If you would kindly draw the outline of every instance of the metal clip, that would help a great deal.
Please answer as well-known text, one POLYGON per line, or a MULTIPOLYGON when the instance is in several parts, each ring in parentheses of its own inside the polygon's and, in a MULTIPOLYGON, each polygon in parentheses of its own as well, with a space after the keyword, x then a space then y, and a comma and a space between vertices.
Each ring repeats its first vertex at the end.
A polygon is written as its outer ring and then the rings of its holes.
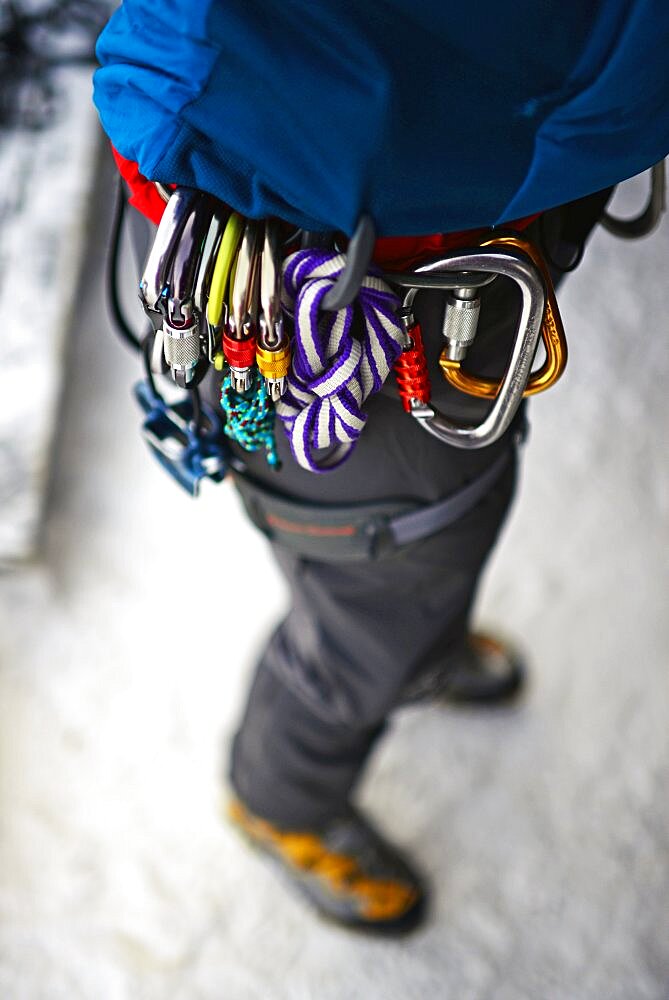
POLYGON ((447 356, 450 360, 459 362, 463 360, 469 348, 473 344, 478 328, 478 322, 480 314, 480 294, 478 289, 463 287, 453 290, 448 296, 446 302, 442 332, 447 344, 445 351, 447 356))
POLYGON ((254 220, 248 220, 237 259, 231 297, 231 309, 226 331, 223 337, 223 351, 230 368, 232 388, 239 393, 244 393, 252 387, 256 350, 256 335, 259 306, 259 279, 261 244, 261 224, 254 220))
MULTIPOLYGON (((542 277, 546 295, 545 308, 541 325, 541 334, 546 356, 544 362, 538 370, 530 375, 523 392, 524 398, 539 393, 551 387, 563 374, 568 358, 568 349, 562 321, 549 270, 539 250, 528 240, 514 235, 494 236, 483 242, 481 247, 509 247, 518 249, 531 258, 542 277)), ((445 379, 456 388, 472 396, 491 399, 497 397, 503 380, 478 376, 465 371, 460 366, 466 350, 456 357, 450 345, 442 351, 439 363, 445 379)))
POLYGON ((212 216, 204 243, 199 264, 193 299, 194 307, 202 317, 205 313, 215 264, 223 233, 223 224, 219 214, 215 212, 212 216))
POLYGON ((216 256, 212 273, 206 310, 206 319, 208 331, 208 342, 213 350, 212 362, 218 367, 218 349, 220 345, 222 330, 227 324, 228 312, 226 297, 231 276, 244 229, 244 219, 234 211, 227 220, 216 256))
POLYGON ((198 192, 190 188, 180 187, 171 195, 162 217, 140 281, 140 298, 147 314, 154 325, 159 325, 161 314, 160 303, 167 279, 168 269, 190 212, 199 196, 198 192))
POLYGON ((197 429, 192 400, 187 397, 174 404, 167 404, 146 378, 135 386, 135 396, 146 416, 142 428, 143 436, 157 460, 173 479, 193 497, 198 497, 202 480, 206 478, 218 483, 223 480, 229 468, 227 446, 220 419, 206 404, 201 404, 203 421, 209 426, 207 430, 197 429))
POLYGON ((175 248, 165 290, 161 298, 161 303, 165 316, 163 324, 163 346, 165 357, 175 383, 185 388, 193 381, 196 369, 201 356, 200 329, 200 315, 194 307, 196 278, 201 261, 205 237, 210 225, 214 209, 213 201, 205 196, 200 196, 195 202, 184 225, 175 248))
POLYGON ((289 339, 284 329, 281 305, 281 292, 282 278, 280 249, 281 243, 278 222, 267 219, 265 225, 265 235, 262 253, 260 287, 260 294, 262 311, 260 319, 256 352, 256 363, 263 378, 268 395, 273 402, 277 402, 286 390, 286 378, 290 364, 291 354, 289 339))
POLYGON ((486 275, 503 275, 513 280, 521 292, 522 302, 515 340, 508 365, 492 407, 482 422, 475 426, 462 426, 450 420, 429 401, 409 397, 407 401, 412 415, 429 433, 446 443, 456 447, 468 449, 483 447, 493 443, 508 429, 521 401, 529 376, 539 337, 546 298, 542 274, 530 256, 515 246, 488 246, 456 251, 417 269, 409 280, 408 276, 388 275, 397 284, 414 283, 416 291, 405 300, 405 311, 409 313, 406 321, 410 326, 413 299, 419 287, 465 288, 479 287, 493 278, 484 279, 486 275), (427 286, 422 283, 424 278, 432 279, 427 286))

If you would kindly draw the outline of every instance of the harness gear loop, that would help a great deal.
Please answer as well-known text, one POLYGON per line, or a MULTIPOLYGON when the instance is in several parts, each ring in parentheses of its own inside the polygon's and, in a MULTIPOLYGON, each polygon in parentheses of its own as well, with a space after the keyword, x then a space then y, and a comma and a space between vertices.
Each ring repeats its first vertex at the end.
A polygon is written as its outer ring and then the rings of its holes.
POLYGON ((635 239, 649 234, 656 228, 666 207, 666 183, 665 164, 663 159, 651 168, 651 187, 648 201, 644 209, 637 217, 630 219, 620 219, 610 215, 605 209, 600 220, 602 226, 610 233, 615 236, 626 239, 635 239))
POLYGON ((346 264, 332 287, 325 296, 322 303, 322 308, 327 311, 339 311, 352 303, 358 295, 371 264, 376 240, 376 228, 371 215, 363 214, 359 219, 346 253, 346 264))
MULTIPOLYGON (((514 235, 494 236, 482 242, 481 247, 513 247, 528 255, 541 273, 545 288, 546 300, 541 329, 541 334, 546 356, 544 362, 538 370, 530 375, 523 393, 524 398, 547 390, 560 378, 566 367, 568 356, 567 343, 550 273, 541 253, 535 245, 528 240, 514 235)), ((462 357, 457 358, 449 357, 449 350, 447 346, 442 351, 439 362, 444 378, 453 386, 463 392, 476 397, 494 399, 499 392, 503 380, 478 376, 462 369, 462 357)))

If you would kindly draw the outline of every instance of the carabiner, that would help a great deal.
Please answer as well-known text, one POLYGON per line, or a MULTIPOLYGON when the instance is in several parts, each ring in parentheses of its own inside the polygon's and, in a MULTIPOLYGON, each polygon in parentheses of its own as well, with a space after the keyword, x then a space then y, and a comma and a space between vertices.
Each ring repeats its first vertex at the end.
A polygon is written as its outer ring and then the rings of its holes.
POLYGON ((162 217, 140 281, 140 298, 147 314, 155 325, 157 316, 161 312, 159 305, 166 282, 168 269, 190 212, 199 196, 199 192, 191 188, 180 187, 175 190, 168 202, 162 217))
POLYGON ((206 316, 208 324, 216 330, 227 323, 226 294, 234 264, 244 230, 244 219, 237 212, 232 212, 227 221, 216 257, 208 298, 206 316))
POLYGON ((260 373, 263 378, 268 395, 273 402, 277 402, 285 391, 287 373, 290 366, 291 354, 289 339, 284 329, 281 302, 282 271, 280 250, 281 244, 279 224, 274 220, 267 219, 265 225, 265 235, 262 253, 260 283, 261 312, 256 349, 256 362, 260 373))
MULTIPOLYGON (((422 391, 412 397, 410 383, 407 388, 407 403, 411 414, 428 432, 445 443, 459 448, 470 449, 488 446, 501 437, 511 424, 523 396, 539 338, 546 297, 542 275, 531 256, 514 246, 501 245, 455 251, 416 270, 416 285, 420 286, 421 276, 443 275, 445 288, 454 288, 452 273, 459 272, 456 288, 467 288, 470 275, 474 287, 481 286, 480 272, 509 277, 519 288, 522 299, 520 315, 510 359, 494 402, 489 412, 479 425, 463 426, 450 420, 435 407, 429 398, 429 384, 422 382, 422 391)), ((409 314, 405 319, 408 336, 416 343, 412 330, 411 306, 415 292, 408 304, 409 314)), ((401 372, 402 355, 398 361, 401 372)))
POLYGON ((223 232, 223 222, 218 212, 214 212, 211 219, 203 247, 196 280, 193 301, 195 309, 203 318, 206 314, 206 310, 213 272, 223 232))
POLYGON ((256 352, 256 334, 258 314, 260 256, 262 236, 260 222, 248 219, 237 259, 231 295, 231 309, 226 330, 223 335, 223 352, 230 369, 232 388, 239 393, 247 392, 252 386, 256 352))
POLYGON ((165 358, 175 382, 184 388, 192 383, 202 354, 200 336, 200 315, 194 307, 196 277, 201 260, 204 241, 214 212, 214 202, 207 195, 200 195, 194 202, 183 227, 174 251, 164 291, 161 296, 160 307, 164 313, 163 328, 163 349, 165 358))
POLYGON ((209 228, 214 211, 214 205, 211 199, 202 195, 195 203, 186 221, 174 253, 168 285, 167 298, 167 309, 171 323, 178 325, 185 325, 193 319, 196 279, 202 256, 205 237, 209 228))
MULTIPOLYGON (((545 350, 545 360, 539 369, 530 375, 523 393, 524 398, 544 391, 554 385, 565 370, 568 358, 568 349, 562 321, 549 270, 540 252, 529 240, 511 234, 492 237, 483 241, 480 247, 509 247, 518 249, 529 257, 540 272, 543 280, 546 296, 545 308, 541 326, 541 335, 545 350)), ((464 351, 455 356, 453 349, 443 348, 439 361, 444 378, 453 386, 463 392, 479 398, 495 398, 500 390, 502 379, 494 379, 472 374, 462 369, 461 364, 468 345, 463 342, 464 351)), ((463 297, 460 301, 464 308, 468 303, 463 297)), ((460 323, 464 314, 461 312, 459 317, 460 323)))

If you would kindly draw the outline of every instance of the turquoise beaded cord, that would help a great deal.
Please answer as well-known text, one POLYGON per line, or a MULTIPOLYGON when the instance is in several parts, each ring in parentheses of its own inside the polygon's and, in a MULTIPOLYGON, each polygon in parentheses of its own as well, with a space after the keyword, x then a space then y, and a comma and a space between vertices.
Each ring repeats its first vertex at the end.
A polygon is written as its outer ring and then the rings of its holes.
POLYGON ((232 440, 238 443, 245 451, 254 452, 264 448, 268 465, 277 470, 280 466, 274 431, 275 417, 274 407, 266 391, 263 380, 255 372, 253 385, 249 391, 241 395, 232 388, 229 371, 224 377, 221 388, 221 405, 226 417, 225 434, 232 440))

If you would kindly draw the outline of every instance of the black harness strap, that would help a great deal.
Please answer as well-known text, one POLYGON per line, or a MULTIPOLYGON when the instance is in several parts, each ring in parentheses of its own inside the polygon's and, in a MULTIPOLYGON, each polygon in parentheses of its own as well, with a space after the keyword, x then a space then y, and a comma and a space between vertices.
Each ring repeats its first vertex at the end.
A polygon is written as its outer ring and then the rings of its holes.
POLYGON ((272 542, 290 549, 303 557, 332 562, 377 559, 389 555, 399 548, 430 536, 457 522, 483 500, 515 458, 515 449, 514 445, 501 454, 491 466, 457 492, 435 503, 422 505, 408 501, 387 501, 346 505, 317 504, 306 501, 298 501, 275 493, 246 475, 234 474, 234 480, 250 519, 272 542))

